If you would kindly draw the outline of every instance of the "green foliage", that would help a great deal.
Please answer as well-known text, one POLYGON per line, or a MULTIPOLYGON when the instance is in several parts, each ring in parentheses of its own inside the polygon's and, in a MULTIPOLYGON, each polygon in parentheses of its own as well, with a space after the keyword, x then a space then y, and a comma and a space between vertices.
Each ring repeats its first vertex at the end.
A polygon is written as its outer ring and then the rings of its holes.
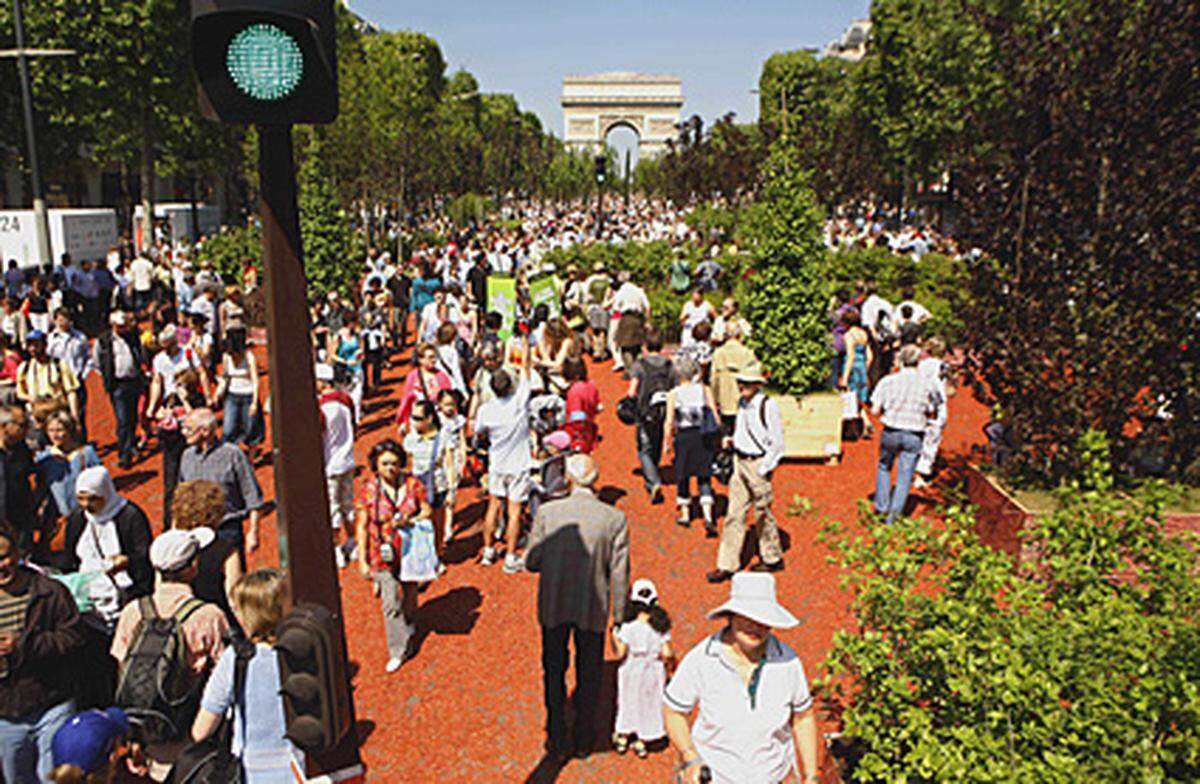
POLYGON ((828 298, 822 272, 824 251, 819 237, 824 219, 804 174, 788 162, 786 153, 777 146, 767 161, 761 198, 750 211, 747 233, 754 265, 741 299, 742 311, 754 329, 750 344, 770 375, 772 385, 790 394, 803 394, 819 387, 828 375, 829 331, 826 310, 828 298))
POLYGON ((474 224, 481 224, 487 216, 490 205, 489 200, 484 196, 473 193, 466 193, 450 201, 445 208, 446 214, 458 228, 466 228, 474 224))
POLYGON ((224 280, 240 280, 247 263, 256 264, 262 259, 262 251, 261 234, 257 224, 227 229, 207 239, 201 249, 201 258, 208 260, 224 280))
POLYGON ((298 177, 299 193, 300 228, 304 252, 304 266, 310 296, 321 296, 331 290, 348 291, 356 285, 361 265, 358 261, 365 256, 365 248, 361 248, 361 236, 352 232, 349 222, 339 206, 335 188, 321 167, 321 157, 319 153, 310 154, 302 166, 298 177))
POLYGON ((1200 779, 1200 586, 1194 576, 1198 561, 1191 542, 1164 533, 1161 500, 1152 492, 1134 501, 1114 494, 1102 487, 1068 491, 1061 509, 1039 520, 1028 537, 1025 551, 1039 554, 1031 568, 1017 569, 1012 558, 979 542, 970 511, 951 506, 943 523, 906 519, 889 526, 867 517, 865 535, 835 522, 821 533, 847 574, 842 585, 852 589, 858 628, 837 633, 827 663, 831 675, 826 691, 846 702, 845 733, 863 740, 866 752, 852 780, 860 782, 1191 782, 1200 779))

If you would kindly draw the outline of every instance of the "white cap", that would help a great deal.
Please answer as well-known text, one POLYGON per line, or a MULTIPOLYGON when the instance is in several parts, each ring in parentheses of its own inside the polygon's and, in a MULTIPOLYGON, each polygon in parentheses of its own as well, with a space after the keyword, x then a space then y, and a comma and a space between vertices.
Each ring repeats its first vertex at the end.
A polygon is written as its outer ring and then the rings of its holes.
POLYGON ((127 317, 124 311, 117 310, 111 313, 109 317, 110 324, 117 326, 124 326, 127 322, 127 317))
POLYGON ((652 604, 656 602, 658 597, 656 586, 650 579, 642 578, 635 581, 632 586, 629 599, 647 604, 652 604))
POLYGON ((315 376, 317 380, 331 382, 334 380, 335 376, 334 370, 332 366, 326 363, 318 363, 315 367, 315 376))
POLYGON ((215 539, 215 532, 206 526, 189 530, 170 529, 159 535, 150 546, 149 557, 154 568, 161 572, 174 572, 186 567, 198 553, 215 539))

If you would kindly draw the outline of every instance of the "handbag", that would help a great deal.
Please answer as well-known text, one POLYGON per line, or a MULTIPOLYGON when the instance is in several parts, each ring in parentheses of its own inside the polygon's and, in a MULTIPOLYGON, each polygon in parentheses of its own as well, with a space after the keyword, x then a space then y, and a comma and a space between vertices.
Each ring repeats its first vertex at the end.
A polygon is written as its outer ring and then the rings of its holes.
MULTIPOLYGON (((165 780, 166 784, 243 784, 244 776, 241 761, 232 754, 232 716, 227 716, 214 734, 203 740, 193 743, 186 747, 174 764, 165 780)), ((255 647, 253 643, 243 640, 235 642, 234 695, 235 710, 242 709, 241 736, 244 749, 246 718, 244 706, 245 681, 248 664, 255 654, 255 647)))
POLYGON ((720 423, 717 421, 716 417, 711 408, 710 409, 707 405, 703 407, 703 414, 700 426, 700 432, 702 437, 711 438, 716 436, 721 433, 720 423))
POLYGON ((842 419, 853 419, 859 417, 859 403, 857 394, 851 390, 841 391, 841 398, 843 409, 842 419))

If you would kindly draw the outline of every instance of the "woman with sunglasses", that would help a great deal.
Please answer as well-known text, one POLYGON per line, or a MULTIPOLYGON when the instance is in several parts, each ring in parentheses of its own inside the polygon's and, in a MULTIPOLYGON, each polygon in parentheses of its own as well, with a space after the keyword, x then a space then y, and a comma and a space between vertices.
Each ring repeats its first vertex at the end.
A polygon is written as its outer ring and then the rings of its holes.
POLYGON ((356 505, 356 533, 359 569, 364 578, 372 581, 376 595, 381 599, 389 656, 385 669, 389 673, 395 672, 403 664, 416 637, 415 617, 419 583, 401 581, 401 562, 405 536, 416 520, 431 518, 432 512, 423 481, 405 471, 406 455, 399 443, 387 438, 372 448, 368 460, 373 475, 362 485, 356 505))
POLYGON ((416 350, 417 366, 406 378, 401 396, 400 405, 396 420, 402 436, 408 431, 414 403, 419 400, 435 402, 441 391, 453 387, 449 376, 439 368, 438 351, 432 343, 421 343, 416 350))

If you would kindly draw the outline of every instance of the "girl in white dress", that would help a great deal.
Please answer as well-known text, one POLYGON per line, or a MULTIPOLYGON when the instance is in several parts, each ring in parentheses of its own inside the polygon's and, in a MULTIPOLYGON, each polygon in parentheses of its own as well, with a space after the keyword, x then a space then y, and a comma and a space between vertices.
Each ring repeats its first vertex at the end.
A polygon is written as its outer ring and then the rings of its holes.
POLYGON ((615 750, 622 754, 631 747, 640 759, 647 756, 646 744, 662 739, 665 735, 662 705, 662 696, 665 688, 667 664, 674 659, 670 644, 670 618, 658 604, 656 586, 649 579, 639 579, 633 584, 625 621, 614 632, 613 643, 615 652, 620 660, 617 683, 617 710, 613 740, 615 750))

